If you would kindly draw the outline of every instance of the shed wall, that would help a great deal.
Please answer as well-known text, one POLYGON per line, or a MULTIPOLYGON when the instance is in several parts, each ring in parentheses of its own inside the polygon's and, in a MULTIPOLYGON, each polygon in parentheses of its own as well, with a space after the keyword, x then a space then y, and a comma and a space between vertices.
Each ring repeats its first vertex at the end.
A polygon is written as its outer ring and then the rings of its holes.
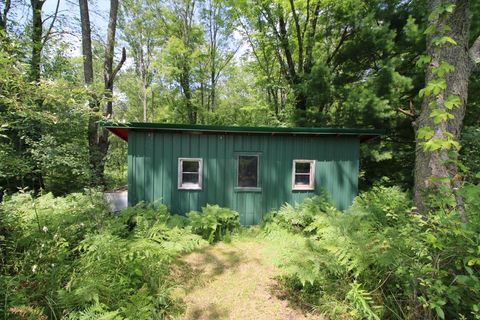
POLYGON ((135 131, 129 131, 128 153, 128 180, 129 188, 128 197, 129 205, 134 205, 140 201, 153 202, 158 201, 166 204, 172 213, 183 214, 192 210, 199 210, 208 203, 229 207, 239 212, 242 224, 258 224, 266 212, 279 207, 286 202, 293 203, 302 201, 305 197, 319 194, 323 188, 329 193, 335 205, 342 210, 349 207, 357 193, 359 162, 359 140, 353 137, 337 136, 308 136, 228 135, 135 131), (236 168, 236 155, 242 152, 255 152, 260 154, 260 181, 261 191, 235 191, 236 168), (178 190, 177 184, 178 157, 203 158, 203 190, 178 190), (294 159, 303 159, 316 160, 315 177, 315 191, 292 191, 292 163, 294 159))

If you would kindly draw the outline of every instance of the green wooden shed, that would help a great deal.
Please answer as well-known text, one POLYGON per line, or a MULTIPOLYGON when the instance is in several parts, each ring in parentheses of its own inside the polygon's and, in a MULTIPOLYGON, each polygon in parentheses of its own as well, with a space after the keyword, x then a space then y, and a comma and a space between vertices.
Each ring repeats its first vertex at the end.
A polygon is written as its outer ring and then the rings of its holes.
POLYGON ((183 214, 192 210, 199 210, 208 203, 232 208, 240 213, 241 223, 247 225, 259 223, 265 213, 286 203, 300 202, 306 197, 319 194, 323 188, 329 193, 335 205, 341 210, 349 208, 358 190, 359 154, 359 143, 379 137, 383 131, 368 129, 301 128, 239 127, 148 123, 133 123, 117 124, 107 123, 102 125, 116 135, 128 142, 128 205, 134 205, 140 201, 151 202, 159 201, 166 204, 172 213, 183 214))

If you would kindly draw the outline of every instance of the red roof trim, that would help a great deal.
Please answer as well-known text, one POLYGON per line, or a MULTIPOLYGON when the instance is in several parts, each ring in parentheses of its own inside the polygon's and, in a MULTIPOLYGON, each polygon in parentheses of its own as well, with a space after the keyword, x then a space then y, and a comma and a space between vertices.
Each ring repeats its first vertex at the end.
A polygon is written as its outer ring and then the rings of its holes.
POLYGON ((128 128, 106 128, 109 130, 114 134, 125 141, 129 142, 128 141, 128 128))

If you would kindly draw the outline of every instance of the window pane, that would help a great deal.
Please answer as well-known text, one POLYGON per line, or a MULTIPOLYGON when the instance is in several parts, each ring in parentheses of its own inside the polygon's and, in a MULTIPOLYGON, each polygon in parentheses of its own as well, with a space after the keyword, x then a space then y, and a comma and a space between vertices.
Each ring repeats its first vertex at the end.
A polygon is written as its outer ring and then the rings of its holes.
POLYGON ((295 185, 309 185, 310 183, 310 176, 308 175, 295 175, 295 185))
POLYGON ((183 160, 182 164, 182 172, 198 172, 199 170, 199 161, 195 161, 183 160))
POLYGON ((309 162, 296 162, 295 165, 295 173, 310 173, 310 167, 311 163, 309 162))
POLYGON ((238 187, 258 187, 258 176, 257 178, 258 170, 258 156, 239 156, 238 161, 238 187))
POLYGON ((199 182, 199 174, 197 173, 183 173, 182 176, 182 183, 184 184, 188 183, 189 184, 198 184, 199 182))

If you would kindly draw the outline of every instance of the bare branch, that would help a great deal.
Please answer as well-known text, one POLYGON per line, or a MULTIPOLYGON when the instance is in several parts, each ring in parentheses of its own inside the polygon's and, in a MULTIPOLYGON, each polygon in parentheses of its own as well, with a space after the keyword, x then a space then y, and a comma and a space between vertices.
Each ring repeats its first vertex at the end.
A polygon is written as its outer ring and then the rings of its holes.
POLYGON ((339 41, 337 45, 329 56, 326 61, 326 64, 329 65, 342 46, 343 44, 351 34, 349 33, 348 32, 348 26, 345 26, 343 30, 342 34, 339 41))
POLYGON ((414 107, 412 102, 410 100, 409 105, 409 107, 410 111, 401 108, 397 108, 397 111, 401 112, 401 113, 414 119, 418 118, 414 107))
POLYGON ((222 65, 219 65, 218 70, 216 73, 215 77, 215 81, 217 81, 220 76, 220 75, 223 70, 230 62, 236 54, 240 48, 242 46, 240 45, 228 56, 227 57, 222 65))
POLYGON ((122 49, 122 54, 121 59, 113 71, 110 78, 110 81, 113 82, 118 72, 119 72, 123 65, 126 60, 126 50, 124 46, 122 49))
POLYGON ((43 47, 48 39, 49 39, 49 35, 52 29, 54 24, 56 21, 59 9, 60 0, 57 0, 56 8, 54 13, 52 17, 52 20, 48 29, 43 39, 42 46, 43 47))
POLYGON ((407 116, 414 118, 417 118, 415 117, 417 116, 409 111, 405 110, 401 108, 397 108, 397 112, 398 111, 407 116))

